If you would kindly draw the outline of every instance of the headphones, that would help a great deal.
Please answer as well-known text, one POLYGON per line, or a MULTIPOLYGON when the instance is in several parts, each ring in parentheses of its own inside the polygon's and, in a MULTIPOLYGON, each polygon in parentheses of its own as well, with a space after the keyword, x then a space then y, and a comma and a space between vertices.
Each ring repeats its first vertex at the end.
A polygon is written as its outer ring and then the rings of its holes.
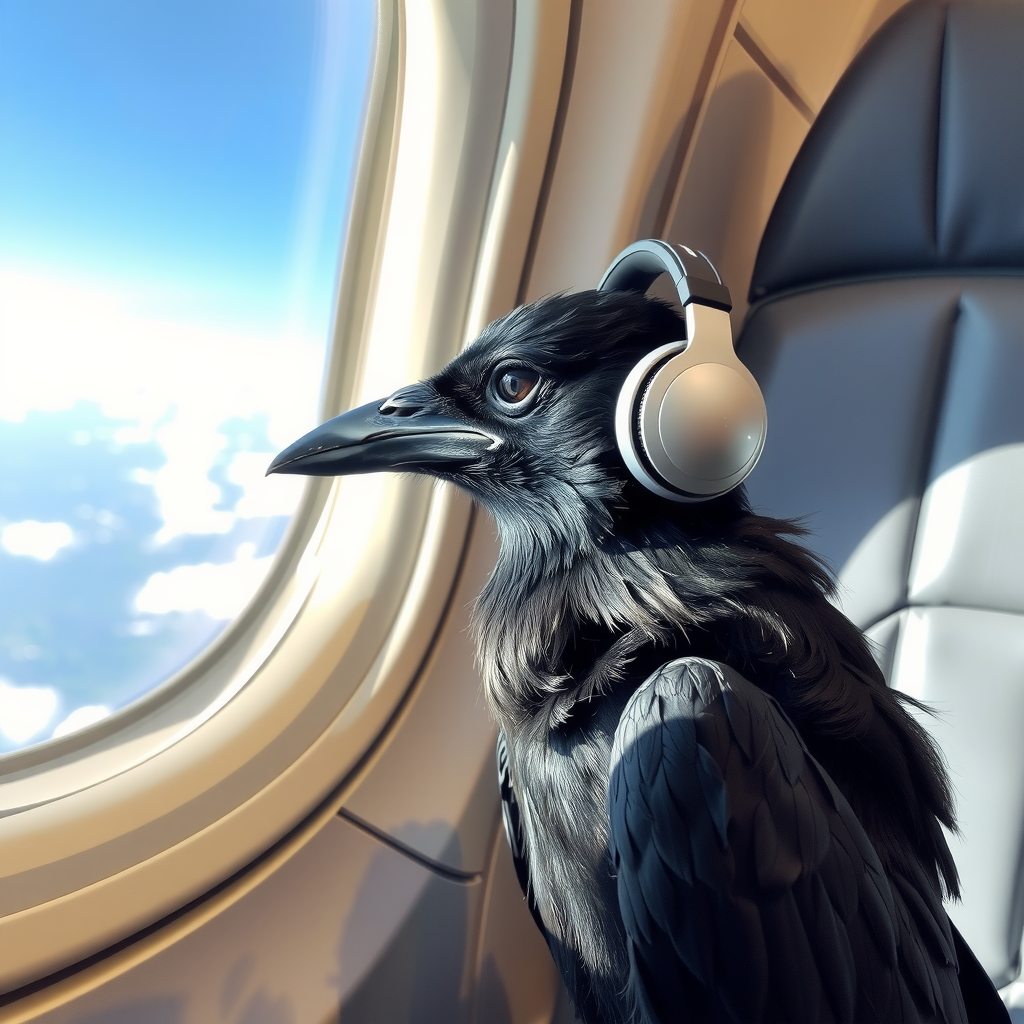
POLYGON ((755 466, 762 452, 767 432, 767 415, 764 399, 756 381, 734 352, 730 318, 731 298, 711 262, 701 253, 664 241, 649 239, 631 244, 617 256, 600 281, 598 291, 631 290, 646 292, 660 274, 670 274, 684 309, 686 338, 649 351, 629 372, 619 394, 615 414, 616 439, 623 459, 633 477, 654 494, 679 502, 697 502, 719 497, 741 484, 755 466))

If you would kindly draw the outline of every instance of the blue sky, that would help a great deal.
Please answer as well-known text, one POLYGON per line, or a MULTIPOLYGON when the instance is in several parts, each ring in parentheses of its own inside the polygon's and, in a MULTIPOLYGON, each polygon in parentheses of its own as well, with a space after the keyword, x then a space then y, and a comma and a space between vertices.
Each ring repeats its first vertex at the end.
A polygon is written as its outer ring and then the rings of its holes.
POLYGON ((372 28, 372 4, 362 0, 41 0, 0 0, 0 263, 134 284, 179 317, 185 309, 233 323, 281 324, 297 272, 311 274, 307 286, 317 310, 330 300, 339 225, 347 198, 350 158, 358 135, 372 28), (318 171, 310 163, 320 145, 318 118, 334 101, 337 114, 329 128, 330 187, 308 195, 318 171), (323 228, 307 253, 295 252, 310 201, 323 228), (334 72, 335 80, 329 97, 321 89, 334 72))
POLYGON ((0 753, 95 720, 156 685, 197 654, 245 603, 265 573, 301 492, 301 483, 261 475, 272 454, 314 424, 372 45, 373 3, 365 0, 0 0, 0 753))

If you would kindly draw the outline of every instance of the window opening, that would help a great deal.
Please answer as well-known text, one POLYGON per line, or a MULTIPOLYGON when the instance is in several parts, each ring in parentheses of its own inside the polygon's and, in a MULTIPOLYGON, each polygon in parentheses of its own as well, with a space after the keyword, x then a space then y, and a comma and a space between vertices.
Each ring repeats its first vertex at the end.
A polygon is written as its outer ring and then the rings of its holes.
POLYGON ((372 0, 166 0, 4 0, 0 5, 0 753, 75 731, 152 690, 199 654, 249 602, 263 580, 302 491, 298 478, 262 476, 272 455, 316 423, 335 284, 374 39, 372 0))

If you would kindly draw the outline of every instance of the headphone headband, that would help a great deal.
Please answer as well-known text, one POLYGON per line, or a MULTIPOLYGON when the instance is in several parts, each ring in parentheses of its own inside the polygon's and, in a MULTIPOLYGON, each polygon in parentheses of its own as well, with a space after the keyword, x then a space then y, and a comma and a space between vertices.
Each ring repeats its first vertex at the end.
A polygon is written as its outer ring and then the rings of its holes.
POLYGON ((683 307, 693 301, 729 312, 732 307, 729 291, 722 283, 717 271, 706 256, 687 247, 654 239, 645 239, 634 243, 619 253, 598 284, 598 291, 628 290, 646 292, 660 275, 668 273, 672 279, 683 307))
POLYGON ((598 291, 625 290, 645 292, 662 273, 670 274, 685 312, 686 337, 646 353, 628 374, 622 386, 615 411, 615 430, 620 453, 631 474, 646 488, 659 496, 681 502, 697 502, 721 496, 741 483, 757 463, 768 429, 764 401, 755 379, 735 355, 729 315, 731 298, 711 262, 700 252, 659 240, 647 239, 633 243, 617 256, 598 284, 598 291))

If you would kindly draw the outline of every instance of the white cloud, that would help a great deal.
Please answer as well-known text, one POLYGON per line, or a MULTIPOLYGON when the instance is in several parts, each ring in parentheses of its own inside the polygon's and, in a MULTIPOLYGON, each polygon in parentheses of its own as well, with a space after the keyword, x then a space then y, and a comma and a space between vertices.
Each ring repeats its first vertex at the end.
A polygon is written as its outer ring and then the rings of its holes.
MULTIPOLYGON (((65 411, 81 400, 95 402, 106 417, 122 421, 111 437, 114 444, 129 445, 155 441, 163 450, 167 462, 154 472, 138 472, 134 479, 155 489, 163 524, 156 538, 162 543, 184 534, 219 534, 232 529, 236 513, 215 507, 223 502, 222 490, 208 479, 226 440, 220 430, 227 421, 265 415, 269 446, 277 452, 314 426, 325 345, 319 340, 274 334, 264 336, 211 329, 191 323, 176 323, 138 312, 133 296, 0 270, 0 418, 19 423, 29 411, 65 411)), ((251 498, 246 508, 273 507, 278 515, 292 512, 300 489, 286 487, 251 498)))
POLYGON ((48 561, 55 557, 58 552, 74 543, 74 534, 70 526, 63 522, 41 522, 34 520, 25 520, 20 522, 9 524, 0 531, 0 544, 9 554, 34 558, 41 561, 48 561))
POLYGON ((20 687, 0 679, 0 732, 12 743, 23 744, 43 730, 55 713, 59 699, 56 691, 48 687, 20 687))
POLYGON ((246 451, 237 453, 228 468, 227 477, 233 483, 243 488, 244 493, 236 505, 235 514, 240 518, 250 518, 289 515, 293 512, 301 495, 304 480, 300 477, 275 475, 267 478, 266 470, 276 453, 246 451))
POLYGON ((110 713, 110 709, 101 705, 88 705, 77 708, 73 711, 54 729, 52 734, 55 738, 75 732, 107 717, 110 713))
POLYGON ((155 472, 152 483, 158 499, 164 524, 155 536, 158 543, 164 543, 182 534, 222 534, 230 531, 237 517, 231 512, 213 507, 222 500, 222 491, 207 475, 219 452, 226 445, 226 439, 218 433, 213 422, 203 423, 195 418, 176 417, 172 422, 157 431, 156 438, 167 456, 167 463, 155 472))
POLYGON ((113 438, 114 443, 122 446, 147 443, 153 441, 153 433, 151 427, 134 425, 121 427, 114 431, 113 438))
POLYGON ((135 610, 144 614, 165 614, 177 611, 187 612, 202 611, 214 619, 229 620, 238 615, 261 584, 271 564, 272 557, 253 559, 254 545, 246 543, 238 547, 236 561, 221 564, 207 563, 179 566, 167 572, 154 573, 147 581, 135 599, 135 610))

